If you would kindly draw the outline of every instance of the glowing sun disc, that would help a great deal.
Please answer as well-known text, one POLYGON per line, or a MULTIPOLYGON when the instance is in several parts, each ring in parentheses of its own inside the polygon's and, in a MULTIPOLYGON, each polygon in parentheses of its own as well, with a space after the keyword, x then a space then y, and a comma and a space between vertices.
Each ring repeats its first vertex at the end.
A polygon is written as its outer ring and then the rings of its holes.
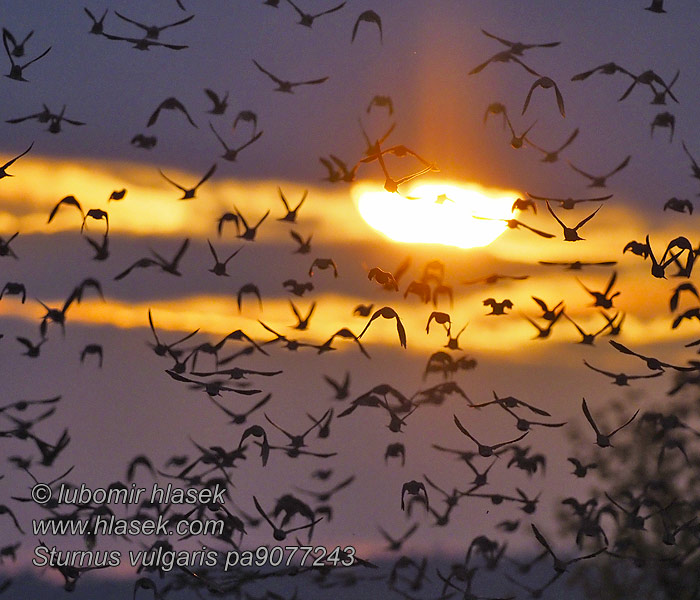
POLYGON ((365 221, 373 228, 395 241, 413 243, 450 245, 462 248, 482 247, 491 243, 508 228, 505 222, 476 219, 475 216, 493 219, 513 219, 512 204, 519 194, 511 191, 484 188, 475 184, 466 185, 440 183, 419 185, 405 192, 411 199, 364 184, 358 185, 353 190, 358 210, 365 221))

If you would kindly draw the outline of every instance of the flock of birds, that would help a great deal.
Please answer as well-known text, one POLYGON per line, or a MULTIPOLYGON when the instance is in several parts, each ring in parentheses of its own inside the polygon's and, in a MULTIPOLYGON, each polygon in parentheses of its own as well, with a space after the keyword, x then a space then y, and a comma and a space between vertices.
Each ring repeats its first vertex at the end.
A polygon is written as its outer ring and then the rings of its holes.
MULTIPOLYGON (((516 568, 505 574, 513 593, 539 598, 576 564, 608 558, 644 566, 651 560, 681 570, 700 546, 700 528, 689 500, 670 496, 663 470, 676 459, 691 464, 687 448, 700 433, 673 412, 630 410, 611 431, 601 425, 599 413, 583 398, 580 410, 589 427, 588 436, 603 452, 614 452, 619 431, 649 430, 659 464, 639 491, 614 492, 612 487, 587 500, 564 499, 579 554, 566 560, 538 519, 539 498, 520 489, 496 491, 488 478, 496 465, 525 474, 527 481, 544 474, 548 457, 525 445, 534 430, 567 426, 539 406, 509 395, 477 403, 457 381, 461 372, 475 369, 478 362, 459 346, 468 322, 452 320, 455 291, 442 260, 430 260, 409 283, 412 262, 409 257, 394 269, 383 263, 367 269, 367 278, 386 302, 358 304, 347 317, 365 326, 342 325, 322 343, 310 343, 259 321, 261 334, 237 329, 217 340, 205 339, 198 329, 170 342, 156 325, 157 315, 147 311, 151 350, 166 364, 165 373, 177 383, 202 393, 231 425, 237 441, 227 447, 192 442, 194 448, 158 467, 145 455, 138 455, 126 468, 126 480, 112 483, 110 488, 128 488, 139 472, 188 487, 224 485, 231 503, 199 505, 184 515, 176 505, 140 504, 131 518, 218 519, 225 523, 224 531, 213 540, 223 550, 246 548, 246 534, 257 528, 273 542, 308 544, 339 507, 333 500, 356 481, 353 475, 337 480, 334 458, 345 451, 319 451, 309 437, 325 440, 339 421, 384 418, 389 434, 383 461, 401 469, 411 461, 403 435, 416 414, 457 401, 452 423, 465 439, 461 449, 431 444, 436 453, 456 456, 474 478, 448 490, 428 476, 407 480, 396 494, 396 506, 413 522, 399 535, 378 527, 391 559, 388 572, 361 556, 350 556, 354 567, 298 566, 266 570, 238 568, 229 571, 181 566, 169 573, 158 565, 139 569, 132 596, 166 598, 188 588, 201 595, 283 599, 272 584, 277 580, 305 574, 320 590, 381 580, 393 594, 409 599, 426 597, 439 587, 438 598, 477 599, 481 576, 511 563, 516 568), (348 341, 368 360, 370 331, 386 319, 394 322, 399 346, 407 348, 411 336, 400 316, 402 300, 427 306, 426 335, 432 326, 444 329, 445 344, 428 357, 422 379, 439 378, 410 395, 387 382, 352 392, 350 372, 339 379, 324 375, 334 404, 320 415, 306 412, 303 426, 283 426, 274 414, 273 394, 265 391, 265 380, 283 375, 284 369, 242 367, 248 357, 274 362, 274 348, 324 355, 348 341), (403 548, 421 526, 448 527, 455 512, 483 502, 518 507, 520 519, 504 519, 496 526, 505 537, 521 530, 539 552, 525 563, 506 552, 508 542, 481 534, 469 541, 463 561, 453 563, 447 573, 403 548), (261 494, 243 499, 235 489, 237 463, 258 456, 264 469, 269 462, 313 457, 323 462, 310 474, 322 491, 299 486, 273 501, 261 494), (474 417, 506 414, 514 423, 501 439, 484 441, 475 434, 474 417), (664 529, 664 545, 655 556, 635 552, 636 536, 653 526, 664 529), (547 558, 552 566, 535 588, 527 575, 535 564, 547 558), (233 409, 224 398, 242 396, 233 409), (239 504, 253 505, 247 513, 239 504)), ((584 360, 584 367, 618 386, 678 372, 671 395, 700 380, 700 360, 679 365, 646 355, 613 339, 621 333, 626 314, 615 308, 617 272, 613 270, 603 290, 576 278, 602 319, 600 329, 588 332, 567 313, 565 299, 532 297, 539 313, 524 317, 535 329, 535 339, 545 339, 566 320, 580 333, 580 344, 591 345, 606 334, 614 351, 641 360, 646 370, 634 375, 614 372, 595 360, 584 360)), ((21 443, 22 452, 7 458, 29 483, 49 478, 52 487, 73 485, 67 479, 74 467, 48 477, 71 441, 69 428, 54 437, 39 432, 61 406, 61 395, 45 399, 12 401, 0 407, 5 426, 0 437, 21 443)), ((350 183, 376 166, 387 192, 400 194, 402 185, 440 169, 437 164, 403 144, 390 144, 393 122, 380 137, 362 131, 367 148, 354 162, 333 154, 319 158, 328 184, 350 183), (409 175, 395 176, 396 164, 413 164, 409 175)), ((111 287, 147 268, 182 278, 181 264, 191 245, 189 237, 170 249, 154 250, 128 265, 111 262, 110 223, 107 208, 89 208, 71 195, 59 199, 46 218, 49 226, 59 213, 71 212, 96 261, 113 265, 111 287), (98 237, 88 235, 88 224, 99 221, 105 227, 98 237)), ((700 293, 690 280, 700 248, 684 235, 669 241, 662 254, 648 236, 616 250, 648 262, 653 279, 682 278, 668 301, 674 330, 687 320, 700 319, 700 293), (680 297, 698 300, 698 306, 679 312, 680 297)), ((313 255, 313 234, 303 235, 294 228, 303 217, 308 191, 292 203, 280 187, 280 222, 289 227, 295 254, 308 265, 308 280, 283 280, 297 333, 309 330, 318 300, 303 311, 290 297, 314 296, 314 280, 343 277, 333 257, 313 255)), ((613 194, 564 198, 530 194, 513 202, 513 211, 525 214, 545 207, 565 242, 583 241, 582 232, 613 194), (579 220, 565 215, 587 202, 598 205, 579 220)), ((15 337, 26 357, 40 361, 45 343, 62 343, 70 310, 89 294, 110 304, 100 280, 86 276, 58 307, 34 299, 45 309, 35 333, 15 337)), ((566 118, 565 99, 558 84, 524 62, 527 50, 556 47, 561 42, 519 43, 482 31, 505 48, 470 70, 471 77, 500 63, 514 63, 535 78, 525 94, 521 116, 546 93, 553 94, 557 113, 566 118)), ((141 37, 113 34, 106 9, 99 18, 87 7, 91 35, 129 43, 139 51, 157 47, 182 51, 189 46, 162 41, 161 33, 191 22, 194 14, 164 25, 149 25, 114 10, 115 18, 141 31, 141 37)), ((672 90, 680 72, 667 82, 651 69, 638 74, 609 62, 571 77, 577 83, 596 75, 622 75, 629 84, 618 100, 625 100, 638 88, 649 90, 652 106, 680 102, 672 90)), ((26 69, 49 54, 52 48, 34 48, 31 31, 23 37, 3 27, 3 43, 10 65, 9 79, 26 83, 26 69)), ((578 128, 555 150, 545 150, 530 139, 535 123, 517 133, 506 105, 496 101, 487 107, 483 120, 500 115, 514 149, 529 147, 543 154, 542 162, 555 163, 579 134, 578 128)), ((216 236, 224 239, 234 227, 241 244, 253 244, 275 208, 253 217, 234 208, 217 219, 216 236)), ((232 130, 249 129, 240 145, 229 144, 210 121, 209 128, 223 149, 222 160, 235 162, 240 152, 263 137, 256 112, 243 109, 233 119, 232 130)), ((514 301, 497 293, 500 280, 523 281, 529 276, 496 274, 459 282, 467 286, 491 286, 494 292, 482 301, 488 317, 508 317, 514 301)), ((35 545, 13 511, 13 503, 29 503, 29 497, 13 495, 0 503, 0 520, 24 540, 0 547, 0 562, 15 559, 21 544, 35 545)), ((46 518, 58 521, 93 520, 113 513, 107 505, 90 502, 69 506, 45 504, 46 518)), ((7 119, 8 125, 36 121, 57 135, 64 125, 80 127, 86 124, 44 104, 41 112, 7 119)), ((207 239, 212 276, 225 277, 243 246, 233 249, 207 239)), ((186 127, 199 128, 195 114, 174 96, 160 102, 145 123, 148 130, 169 110, 180 114, 186 127)), ((160 176, 181 194, 174 202, 192 200, 217 171, 217 161, 191 186, 159 170, 160 176)), ((312 15, 289 0, 266 0, 263 4, 278 9, 289 6, 309 28, 321 17, 349 9, 344 2, 312 15)), ((253 58, 254 67, 285 93, 324 83, 328 77, 292 82, 276 76, 253 58)), ((606 174, 592 174, 567 161, 571 169, 589 181, 589 188, 607 188, 609 179, 629 165, 629 155, 606 174)), ((246 282, 236 292, 239 313, 250 302, 262 309, 265 299, 256 282, 246 282)), ((75 589, 83 573, 105 565, 79 566, 55 565, 69 591, 75 589)), ((358 16, 349 38, 354 42, 363 23, 375 25, 380 45, 384 36, 380 14, 369 9, 358 16)), ((34 150, 34 142, 0 167, 0 179, 22 175, 22 158, 34 150)), ((568 457, 574 478, 583 479, 600 465, 583 455, 568 457)), ((110 361, 102 344, 87 343, 79 361, 94 361, 97 369, 110 361)), ((206 88, 210 115, 227 115, 229 96, 206 88)), ((11 296, 26 304, 29 282, 5 281, 0 302, 11 296)), ((618 261, 538 262, 577 271, 589 266, 614 267, 618 261)), ((376 94, 365 110, 395 115, 392 97, 376 94)), ((0 260, 21 260, 12 245, 21 232, 0 239, 0 260)), ((673 196, 662 209, 692 215, 693 202, 673 196)), ((670 112, 657 113, 650 128, 668 127, 672 143, 676 121, 670 112)), ((512 218, 503 220, 510 229, 522 228, 549 240, 556 235, 512 218)), ((142 132, 132 137, 132 145, 151 151, 158 139, 142 132)), ((130 201, 127 188, 112 191, 105 203, 130 201)), ((148 550, 176 550, 169 539, 156 539, 148 550)), ((700 181, 700 167, 683 141, 693 177, 700 181)), ((13 580, 7 576, 0 584, 0 594, 13 595, 13 580)), ((95 549, 98 539, 88 531, 83 540, 86 549, 95 549)), ((654 0, 646 11, 665 13, 662 0, 654 0)), ((452 201, 443 194, 435 203, 452 201)))

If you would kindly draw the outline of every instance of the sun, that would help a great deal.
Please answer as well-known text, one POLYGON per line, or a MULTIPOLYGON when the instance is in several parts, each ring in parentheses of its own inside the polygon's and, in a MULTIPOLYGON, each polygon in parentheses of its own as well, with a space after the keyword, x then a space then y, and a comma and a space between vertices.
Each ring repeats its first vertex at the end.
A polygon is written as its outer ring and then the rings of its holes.
POLYGON ((405 196, 380 190, 373 185, 363 183, 353 187, 353 195, 358 209, 363 219, 373 228, 396 242, 449 245, 461 248, 483 247, 491 243, 507 229, 506 223, 498 220, 485 220, 474 218, 476 216, 488 219, 510 219, 514 217, 512 206, 519 193, 512 191, 485 188, 473 183, 432 183, 419 185, 403 191, 405 196))

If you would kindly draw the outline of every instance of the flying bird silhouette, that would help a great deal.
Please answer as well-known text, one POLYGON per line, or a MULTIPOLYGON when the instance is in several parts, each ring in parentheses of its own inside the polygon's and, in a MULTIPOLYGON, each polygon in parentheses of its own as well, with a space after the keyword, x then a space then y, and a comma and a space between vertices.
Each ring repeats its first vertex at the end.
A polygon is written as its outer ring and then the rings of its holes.
POLYGON ((88 16, 92 22, 91 28, 89 34, 100 35, 104 33, 104 20, 106 16, 109 11, 106 8, 101 18, 97 19, 93 13, 89 9, 84 7, 84 11, 88 16))
POLYGON ((6 169, 12 166, 12 164, 20 158, 27 154, 31 150, 33 146, 34 142, 28 147, 25 151, 11 159, 1 166, 0 167, 0 179, 7 177, 11 177, 14 175, 7 173, 6 169))
POLYGON ((260 310, 262 310, 262 298, 259 289, 254 283, 249 283, 244 285, 239 288, 237 295, 237 303, 239 314, 242 309, 242 302, 244 294, 251 294, 257 297, 260 310))
POLYGON ((293 88, 302 85, 314 85, 324 83, 328 78, 328 76, 317 79, 309 80, 298 82, 294 82, 283 80, 274 75, 262 67, 257 61, 253 60, 253 62, 260 71, 265 74, 276 83, 278 87, 274 90, 287 93, 293 93, 293 88))
POLYGON ((191 188, 185 188, 168 177, 159 169, 161 176, 172 185, 183 191, 183 195, 179 200, 186 200, 195 198, 197 189, 213 175, 217 168, 217 164, 215 162, 212 166, 196 185, 191 188))
POLYGON ((653 378, 661 376, 664 372, 660 371, 655 373, 646 375, 628 375, 624 373, 615 373, 598 368, 590 364, 584 359, 583 362, 589 369, 607 376, 612 379, 611 383, 620 386, 628 386, 630 380, 644 379, 653 378))
POLYGON ((546 203, 549 212, 560 225, 562 227, 565 241, 574 241, 585 240, 578 235, 578 229, 585 225, 589 220, 593 218, 600 209, 602 205, 588 216, 583 219, 573 228, 567 226, 559 219, 552 209, 548 201, 546 203))
POLYGON ((25 285, 21 283, 15 282, 7 282, 0 293, 0 301, 5 294, 9 295, 13 295, 22 296, 21 301, 23 305, 25 303, 27 294, 25 285))
POLYGON ((669 209, 680 213, 684 213, 687 209, 688 214, 692 214, 694 207, 693 203, 687 199, 681 199, 674 197, 672 197, 664 203, 663 210, 665 211, 669 209))
POLYGON ((460 431, 474 442, 477 446, 479 455, 485 458, 488 458, 494 455, 495 451, 503 447, 514 443, 524 438, 529 432, 528 430, 520 436, 512 440, 491 445, 486 445, 479 442, 462 424, 455 414, 453 416, 455 424, 460 431))
POLYGON ((184 24, 190 21, 195 17, 191 15, 175 22, 161 26, 143 24, 127 17, 121 14, 117 11, 114 13, 121 19, 136 26, 145 32, 145 37, 150 40, 158 40, 161 32, 166 29, 184 24))
POLYGON ((606 309, 612 308, 613 298, 622 293, 619 291, 611 295, 609 295, 616 281, 617 273, 613 272, 604 291, 605 292, 598 292, 590 289, 577 278, 578 283, 596 300, 592 306, 600 307, 606 309))
POLYGON ((214 258, 215 266, 208 270, 218 276, 229 276, 226 270, 227 265, 229 261, 239 253, 242 248, 243 247, 239 248, 229 255, 223 262, 219 259, 217 254, 213 246, 209 240, 207 240, 210 251, 214 258))
POLYGON ((229 146, 217 132, 210 122, 210 128, 219 142, 224 147, 224 154, 220 156, 226 160, 231 162, 235 162, 240 152, 247 147, 259 139, 262 135, 264 131, 257 132, 245 142, 239 146, 235 147, 229 146))
POLYGON ((505 222, 508 228, 512 229, 516 229, 522 226, 523 227, 542 237, 549 239, 554 238, 554 235, 532 227, 516 219, 502 219, 482 217, 476 215, 472 215, 473 218, 481 220, 500 221, 505 222))
POLYGON ((596 443, 599 447, 604 448, 611 447, 610 439, 618 432, 629 424, 635 419, 639 412, 638 409, 631 418, 622 425, 607 434, 602 434, 594 420, 587 405, 585 397, 582 402, 582 410, 587 420, 596 434, 596 443))
POLYGON ((397 331, 400 343, 403 348, 406 348, 406 334, 405 329, 401 321, 399 316, 393 308, 386 306, 377 310, 373 313, 365 327, 357 337, 361 338, 375 319, 382 317, 386 319, 396 319, 397 331))
POLYGON ((556 99, 560 114, 565 118, 565 110, 563 97, 556 83, 550 77, 539 77, 532 85, 526 97, 523 107, 522 114, 524 115, 529 105, 533 91, 538 87, 545 89, 554 88, 556 99))
POLYGON ((152 47, 164 47, 173 50, 180 50, 187 49, 188 45, 182 45, 165 43, 144 37, 145 38, 136 38, 112 35, 104 32, 101 34, 108 39, 115 41, 125 41, 132 44, 134 49, 141 51, 148 51, 152 47))
MULTIPOLYGON (((11 64, 10 72, 5 76, 16 81, 27 82, 23 75, 26 68, 39 60, 48 54, 52 47, 48 47, 43 53, 22 65, 17 64, 14 59, 17 55, 12 53, 18 49, 16 45, 12 51, 10 51, 8 43, 13 35, 3 27, 3 44, 11 64)), ((24 54, 23 50, 21 55, 24 54)))
MULTIPOLYGON (((370 102, 366 110, 368 115, 374 106, 387 108, 389 116, 393 115, 394 109, 392 98, 389 96, 375 95, 370 102)), ((384 142, 381 139, 380 142, 384 142)))
MULTIPOLYGON (((227 91, 223 96, 219 96, 217 93, 210 89, 207 88, 203 90, 207 96, 213 104, 212 108, 207 112, 211 114, 220 115, 224 114, 228 106, 228 102, 229 92, 227 91)), ((235 127, 235 121, 234 123, 234 129, 235 127)))
POLYGON ((528 138, 528 145, 543 153, 545 155, 541 160, 542 162, 551 163, 558 161, 559 154, 571 144, 575 140, 580 130, 576 128, 566 141, 555 150, 549 151, 535 144, 528 138))
POLYGON ((74 196, 70 195, 63 198, 54 206, 49 215, 47 222, 47 224, 51 222, 56 215, 59 209, 63 206, 74 206, 80 213, 84 223, 86 216, 79 202, 74 196))
POLYGON ((631 77, 635 77, 630 72, 613 62, 609 62, 584 72, 574 75, 571 80, 574 81, 581 81, 586 79, 596 73, 608 75, 613 75, 617 73, 623 73, 631 77))
POLYGON ((147 123, 147 127, 151 127, 155 124, 159 117, 161 110, 177 110, 184 114, 190 124, 196 128, 198 127, 183 104, 175 97, 170 97, 162 101, 149 118, 147 123))
POLYGON ((578 204, 582 202, 601 202, 612 198, 612 194, 609 195, 591 198, 576 198, 578 199, 570 198, 555 198, 539 196, 532 194, 528 192, 528 196, 533 199, 543 201, 559 203, 559 207, 565 210, 571 210, 578 204))
POLYGON ((296 6, 292 0, 286 0, 294 9, 298 14, 300 18, 299 24, 310 28, 315 20, 316 19, 321 16, 335 12, 343 8, 346 2, 344 2, 332 8, 326 10, 319 13, 313 14, 303 12, 300 8, 296 6))
POLYGON ((309 191, 305 189, 300 200, 294 209, 291 209, 285 196, 280 187, 278 187, 278 193, 287 213, 284 217, 277 219, 280 221, 292 223, 296 223, 298 212, 301 207, 306 199, 309 191))
POLYGON ((257 126, 258 118, 256 113, 250 110, 240 110, 233 122, 233 129, 235 130, 239 122, 243 121, 244 122, 253 123, 253 135, 255 135, 257 131, 257 126))
POLYGON ((333 269, 334 278, 338 278, 338 270, 336 264, 334 260, 330 258, 316 258, 313 262, 308 272, 309 276, 313 276, 315 267, 321 270, 333 269))
POLYGON ((259 227, 264 221, 270 213, 270 210, 267 210, 266 212, 254 226, 249 226, 247 222, 243 216, 238 209, 234 206, 234 210, 235 210, 239 220, 245 229, 243 233, 236 236, 247 241, 254 241, 259 227))
MULTIPOLYGON (((380 44, 383 44, 383 37, 382 22, 379 14, 372 10, 366 10, 359 15, 354 25, 352 33, 351 42, 354 42, 356 36, 361 22, 375 23, 378 28, 380 37, 380 44)), ((392 114, 393 110, 390 109, 389 114, 392 114)))
POLYGON ((656 127, 660 127, 669 128, 670 132, 669 142, 672 142, 675 126, 675 116, 668 112, 662 112, 657 114, 653 120, 650 127, 651 133, 651 137, 653 137, 653 134, 656 127))
POLYGON ((33 29, 28 33, 22 41, 18 41, 10 31, 3 27, 3 35, 7 37, 8 40, 13 47, 11 54, 14 58, 15 57, 19 58, 25 55, 25 46, 28 40, 33 36, 34 32, 33 29))
POLYGON ((302 238, 300 234, 292 230, 289 235, 297 242, 298 246, 294 253, 297 254, 307 254, 311 252, 311 241, 314 234, 310 234, 307 239, 302 238))
POLYGON ((560 42, 537 43, 535 44, 531 43, 513 42, 490 33, 482 28, 481 30, 483 34, 490 38, 494 39, 507 46, 512 53, 519 56, 523 55, 524 51, 535 48, 549 48, 558 46, 560 42))
POLYGON ((571 168, 591 181, 588 187, 606 187, 606 183, 608 178, 625 168, 628 164, 631 158, 630 154, 615 168, 607 174, 599 176, 592 175, 580 169, 567 160, 567 162, 571 168))

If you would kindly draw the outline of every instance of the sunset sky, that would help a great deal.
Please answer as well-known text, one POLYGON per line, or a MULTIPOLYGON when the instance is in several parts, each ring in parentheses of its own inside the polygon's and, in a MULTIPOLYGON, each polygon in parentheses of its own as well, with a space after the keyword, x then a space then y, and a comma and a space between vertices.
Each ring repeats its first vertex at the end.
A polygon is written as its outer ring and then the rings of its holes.
MULTIPOLYGON (((620 389, 582 362, 613 372, 648 375, 644 361, 616 352, 609 339, 679 366, 699 357, 687 345, 700 337, 697 319, 671 326, 677 316, 700 303, 686 292, 672 312, 668 303, 677 285, 697 280, 674 276, 679 267, 669 265, 666 279, 651 277, 651 261, 622 250, 630 241, 649 242, 659 260, 670 241, 682 235, 698 248, 698 215, 663 209, 672 196, 697 203, 700 187, 681 142, 700 161, 700 68, 697 37, 700 7, 690 0, 669 1, 666 15, 644 11, 645 2, 574 2, 354 1, 304 27, 286 0, 275 9, 259 0, 182 0, 156 0, 148 5, 122 0, 87 5, 111 36, 141 37, 143 32, 114 13, 148 24, 167 24, 194 14, 190 22, 161 31, 159 41, 188 48, 136 50, 129 43, 91 34, 83 3, 6 0, 0 23, 19 40, 34 30, 19 65, 52 48, 23 74, 29 81, 0 80, 0 165, 34 145, 0 180, 0 236, 19 257, 0 256, 0 283, 24 282, 28 300, 5 294, 0 302, 0 360, 4 404, 61 395, 55 414, 32 430, 52 442, 68 427, 72 442, 50 469, 37 464, 29 469, 40 480, 51 480, 75 464, 68 480, 100 487, 124 479, 130 459, 145 453, 160 470, 172 455, 198 455, 193 443, 235 449, 245 426, 231 424, 205 394, 167 376, 174 362, 150 350, 149 309, 161 340, 171 341, 198 330, 182 347, 188 350, 241 329, 259 344, 275 338, 260 322, 294 340, 319 345, 343 327, 359 335, 369 319, 352 314, 358 304, 393 307, 406 329, 407 345, 401 349, 394 320, 376 319, 360 340, 370 359, 352 341, 336 339, 334 353, 275 345, 226 365, 283 373, 247 380, 262 394, 248 397, 225 393, 217 402, 239 413, 270 392, 273 399, 248 420, 265 428, 273 446, 288 442, 263 416, 296 433, 333 407, 330 438, 307 437, 310 451, 339 453, 329 460, 303 456, 294 460, 275 450, 263 469, 255 445, 232 473, 234 506, 254 515, 253 495, 270 508, 278 497, 297 488, 323 490, 353 474, 356 480, 332 498, 333 519, 318 524, 313 541, 328 546, 353 544, 365 558, 388 557, 378 525, 398 536, 416 521, 420 527, 402 551, 417 555, 464 554, 470 540, 481 533, 508 543, 510 551, 539 552, 528 523, 535 522, 553 539, 561 532, 553 517, 563 496, 589 491, 592 479, 575 479, 566 456, 594 457, 595 437, 581 416, 582 397, 597 416, 618 399, 628 417, 638 410, 657 410, 676 379, 673 372, 620 389), (430 354, 447 350, 443 326, 425 323, 433 310, 450 313, 454 334, 466 325, 452 358, 476 358, 476 369, 456 372, 453 379, 475 403, 510 394, 548 411, 565 428, 534 428, 520 444, 548 455, 546 474, 528 475, 505 467, 510 454, 497 460, 484 493, 541 495, 536 516, 525 515, 513 503, 494 508, 487 499, 462 499, 448 527, 436 527, 421 505, 409 517, 399 509, 403 482, 428 478, 447 490, 469 488, 474 475, 465 464, 431 446, 476 450, 454 425, 454 414, 485 444, 519 436, 513 418, 495 406, 476 411, 456 394, 439 406, 420 405, 400 434, 389 432, 387 410, 363 407, 338 420, 353 399, 381 384, 390 384, 407 396, 446 380, 438 373, 423 375, 430 354), (364 156, 366 146, 359 120, 372 143, 395 125, 382 147, 404 145, 439 168, 400 187, 401 196, 383 191, 384 176, 377 160, 359 166, 355 181, 331 183, 318 157, 337 156, 351 167, 364 156), (614 272, 616 297, 608 315, 626 315, 619 337, 602 334, 591 347, 562 315, 545 341, 524 316, 546 325, 533 296, 564 309, 585 331, 595 332, 607 323, 585 288, 603 291, 614 272), (567 110, 562 118, 552 89, 536 88, 524 115, 523 103, 536 77, 516 63, 494 62, 475 75, 468 72, 506 47, 480 30, 525 43, 562 42, 556 47, 528 49, 520 58, 527 66, 557 82, 567 110), (100 280, 104 301, 91 290, 67 311, 65 335, 52 323, 37 359, 26 357, 17 336, 37 341, 45 305, 58 308, 85 277, 100 280), (602 207, 578 232, 584 240, 569 243, 543 203, 511 215, 510 205, 527 194, 563 198, 613 197, 566 210, 552 203, 556 215, 570 227, 602 207), (572 76, 612 61, 636 75, 652 68, 667 84, 681 71, 664 105, 654 105, 651 87, 640 83, 620 102, 632 79, 623 73, 572 81, 572 76), (432 260, 441 261, 455 299, 426 304, 405 289, 432 260), (48 224, 51 208, 71 194, 85 210, 102 209, 109 213, 109 259, 96 262, 85 237, 101 242, 106 222, 88 218, 82 234, 79 210, 64 205, 48 224), (152 267, 114 278, 152 250, 169 259, 188 238, 179 278, 152 267), (251 225, 270 211, 253 241, 237 239, 235 223, 216 224, 223 213, 239 211, 251 225), (58 135, 36 120, 5 122, 41 112, 43 105, 85 125, 62 124, 58 135), (393 292, 367 277, 373 266, 393 273, 409 257, 410 265, 393 292), (281 94, 253 62, 290 81, 329 79, 281 94), (500 114, 483 115, 496 102, 503 103, 517 135, 534 125, 517 151, 500 114), (234 162, 226 161, 210 126, 234 147, 263 132, 234 162), (151 128, 146 123, 161 101, 174 96, 188 109, 196 128, 178 111, 162 110, 151 128), (598 176, 612 170, 629 155, 629 164, 599 189, 566 163, 598 176), (216 171, 189 201, 158 172, 185 186, 193 185, 216 163, 216 171), (323 375, 340 380, 351 373, 350 399, 337 402, 323 375), (205 87, 230 96, 224 115, 211 114, 205 87), (241 249, 228 264, 229 277, 215 277, 208 240, 222 259, 241 249), (375 24, 363 22, 350 42, 356 18, 370 8, 382 16, 383 44, 375 24), (553 238, 471 217, 519 219, 553 238), (618 263, 575 271, 538 262, 577 261, 618 263), (579 134, 552 164, 529 142, 553 151, 578 129, 579 134), (295 224, 285 223, 280 188, 292 207, 307 193, 295 224), (312 281, 314 290, 298 298, 281 286, 284 280, 312 281), (290 299, 303 315, 317 303, 307 331, 296 331, 290 299), (504 230, 494 242, 473 249, 468 246, 488 227, 504 230), (672 140, 667 127, 650 128, 655 116, 668 110, 676 118, 672 140), (393 441, 406 444, 406 466, 383 455, 393 441), (253 295, 237 306, 238 289, 251 282, 260 289, 262 309, 253 295), (487 298, 513 301, 506 315, 488 315, 487 298), (312 237, 310 254, 297 254, 291 231, 312 237), (507 537, 495 524, 523 517, 520 533, 507 537), (93 356, 79 357, 88 343, 104 347, 104 367, 93 356), (158 137, 151 151, 129 143, 136 134, 158 137), (394 112, 368 105, 376 95, 392 97, 394 112), (330 270, 310 269, 315 259, 333 258, 339 277, 330 270), (241 110, 257 113, 257 130, 248 122, 232 123, 241 110), (469 284, 494 273, 528 278, 469 284), (398 242, 378 225, 382 218, 403 235, 398 242), (456 189, 476 191, 475 205, 469 208, 456 189), (318 468, 334 468, 326 483, 310 477, 318 468), (419 185, 430 185, 430 197, 410 199, 419 185), (575 448, 570 433, 579 428, 585 433, 575 448), (123 200, 108 201, 111 192, 126 189, 123 200)), ((31 478, 6 460, 0 467, 0 502, 13 510, 25 528, 44 512, 10 498, 27 495, 31 478)), ((0 566, 10 575, 28 568, 35 542, 1 518, 0 540, 22 543, 17 562, 0 566)), ((2 455, 40 459, 35 445, 5 435, 2 455)), ((386 156, 386 167, 395 179, 423 168, 419 159, 386 156)), ((248 547, 273 542, 265 526, 249 530, 248 547)), ((214 371, 215 359, 200 353, 197 371, 214 371)), ((336 3, 306 0, 308 10, 322 12, 336 3)), ((219 358, 245 348, 245 343, 230 342, 219 358)), ((439 493, 428 487, 431 507, 444 505, 439 493)), ((9 411, 2 411, 2 431, 13 429, 9 411)), ((148 487, 155 480, 143 469, 136 480, 148 487)), ((9 74, 10 60, 2 49, 2 74, 9 74)), ((121 547, 122 541, 101 540, 101 548, 121 547)), ((475 464, 486 469, 492 459, 476 457, 475 464)), ((137 577, 122 564, 119 576, 137 577)))

